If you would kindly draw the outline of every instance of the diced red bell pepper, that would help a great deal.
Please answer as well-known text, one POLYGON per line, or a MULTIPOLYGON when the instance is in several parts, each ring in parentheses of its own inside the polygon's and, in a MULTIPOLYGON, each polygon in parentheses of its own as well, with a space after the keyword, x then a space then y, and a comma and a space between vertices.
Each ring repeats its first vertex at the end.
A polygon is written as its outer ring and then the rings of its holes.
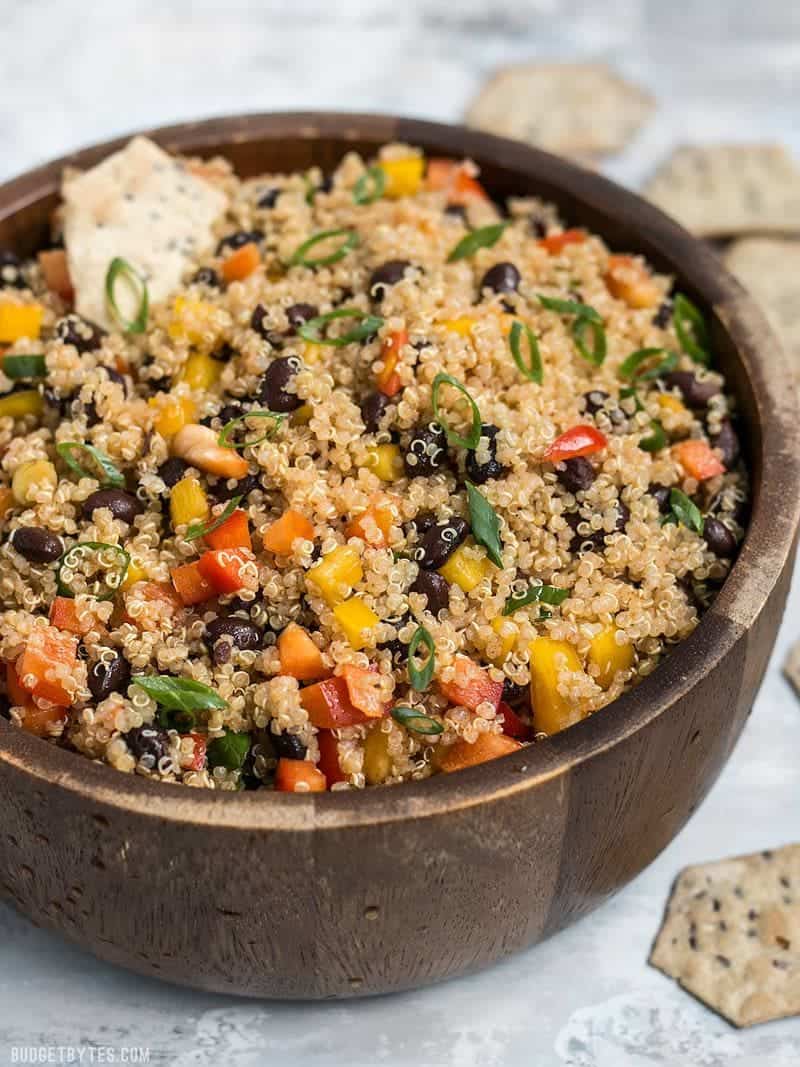
POLYGON ((433 157, 427 163, 426 188, 432 191, 446 191, 449 203, 463 206, 471 200, 489 198, 482 185, 468 173, 464 163, 449 159, 433 157))
POLYGON ((688 439, 673 446, 672 453, 677 462, 681 465, 687 474, 698 481, 702 481, 725 473, 726 468, 708 443, 700 439, 688 439))
POLYGON ((585 242, 587 236, 585 231, 580 229, 570 229, 561 233, 548 236, 541 238, 538 242, 539 246, 545 248, 549 254, 553 255, 560 254, 566 246, 573 244, 580 244, 585 242))
POLYGON ((488 702, 497 710, 502 700, 503 683, 493 680, 486 669, 481 667, 465 656, 457 656, 454 663, 455 676, 450 682, 438 681, 438 688, 451 704, 464 707, 474 712, 481 703, 488 702))
POLYGON ((503 715, 503 723, 502 725, 503 733, 507 736, 521 740, 526 740, 530 738, 532 732, 530 727, 525 723, 507 703, 501 701, 498 708, 499 713, 503 715))
POLYGON ((346 680, 339 675, 306 687, 300 690, 300 702, 307 712, 312 724, 319 729, 336 729, 368 722, 371 718, 352 703, 346 680))
POLYGON ((327 790, 327 784, 325 776, 314 764, 307 760, 280 758, 277 766, 275 780, 275 790, 285 792, 322 792, 327 790))
POLYGON ((67 597, 56 596, 52 602, 49 617, 50 624, 60 630, 67 631, 78 636, 84 636, 92 628, 93 622, 90 615, 86 620, 82 619, 78 612, 75 599, 67 597))
POLYGON ((222 550, 240 548, 252 550, 252 546, 247 513, 241 509, 237 509, 223 522, 213 530, 203 536, 204 543, 211 549, 222 550))
POLYGON ((185 769, 196 771, 202 770, 205 766, 206 759, 207 739, 206 735, 194 732, 190 732, 189 734, 181 735, 181 737, 191 737, 194 743, 194 747, 190 764, 185 769))
POLYGON ((15 667, 21 686, 36 698, 64 708, 72 705, 72 696, 67 682, 74 671, 77 658, 77 639, 52 627, 34 629, 28 639, 25 650, 19 658, 15 667), (56 668, 64 668, 64 678, 57 675, 56 668))
POLYGON ((339 674, 346 682, 349 700, 353 706, 370 718, 380 718, 387 712, 387 702, 381 697, 381 683, 379 674, 376 666, 372 665, 368 668, 360 667, 354 664, 344 664, 339 669, 339 674))
POLYGON ((320 770, 325 776, 329 788, 337 782, 347 781, 347 777, 341 769, 338 753, 338 742, 332 730, 320 730, 316 736, 320 754, 318 764, 320 770))
POLYGON ((254 559, 252 551, 242 548, 217 551, 212 549, 204 553, 197 562, 198 571, 217 594, 227 594, 234 593, 244 588, 256 588, 257 576, 251 575, 248 566, 254 559))
POLYGON ((384 366, 377 376, 376 383, 378 390, 389 398, 395 396, 402 388, 401 380, 396 370, 402 348, 408 343, 408 334, 404 328, 393 332, 382 342, 381 357, 384 366))
POLYGON ((544 461, 555 463, 596 453, 607 447, 608 441, 605 435, 594 427, 589 425, 577 425, 559 436, 546 450, 543 456, 544 461))
POLYGON ((199 561, 194 561, 171 570, 171 579, 183 605, 189 606, 204 602, 212 598, 216 595, 213 587, 201 573, 199 569, 199 561))

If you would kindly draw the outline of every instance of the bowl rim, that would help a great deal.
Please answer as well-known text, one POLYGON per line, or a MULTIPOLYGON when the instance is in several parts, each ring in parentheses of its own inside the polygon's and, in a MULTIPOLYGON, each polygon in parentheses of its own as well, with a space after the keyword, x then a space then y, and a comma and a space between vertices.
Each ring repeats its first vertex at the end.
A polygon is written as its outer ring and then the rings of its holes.
POLYGON ((10 218, 54 190, 64 166, 91 166, 141 132, 175 153, 208 154, 254 139, 332 139, 342 141, 402 141, 465 157, 491 158, 492 163, 559 186, 564 194, 612 219, 624 219, 680 269, 707 307, 711 307, 729 334, 753 391, 762 445, 753 465, 761 469, 746 535, 738 557, 715 602, 689 637, 667 655, 654 673, 616 700, 607 714, 592 716, 566 731, 500 759, 450 775, 403 783, 399 788, 338 791, 303 796, 274 793, 224 793, 176 787, 128 774, 54 747, 0 718, 0 764, 34 778, 40 786, 57 786, 90 802, 156 819, 249 831, 266 830, 291 832, 354 827, 437 816, 536 788, 620 743, 664 713, 721 662, 752 623, 780 577, 792 551, 800 517, 800 421, 796 416, 796 384, 791 366, 760 310, 722 265, 714 252, 645 200, 604 177, 539 149, 458 125, 388 115, 341 112, 268 112, 224 116, 143 130, 92 145, 32 169, 0 185, 0 219, 10 218))

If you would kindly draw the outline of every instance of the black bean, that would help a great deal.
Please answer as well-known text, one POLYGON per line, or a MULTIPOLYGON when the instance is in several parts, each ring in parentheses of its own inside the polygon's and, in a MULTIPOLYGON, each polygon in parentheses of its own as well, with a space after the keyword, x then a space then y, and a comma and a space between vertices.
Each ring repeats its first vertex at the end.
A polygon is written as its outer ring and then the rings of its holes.
POLYGON ((111 381, 122 386, 126 398, 129 394, 129 384, 127 378, 113 367, 103 365, 101 369, 105 372, 110 381, 111 381))
POLYGON ((152 726, 133 727, 123 737, 135 759, 144 767, 150 770, 156 769, 160 761, 169 751, 169 734, 165 730, 152 726))
POLYGON ((687 405, 694 409, 703 409, 707 407, 711 398, 719 394, 721 390, 720 385, 708 380, 699 380, 692 371, 675 371, 665 375, 663 380, 668 387, 678 389, 687 405))
POLYGON ((421 538, 437 521, 434 513, 424 512, 419 514, 409 523, 415 530, 418 538, 421 538))
MULTIPOLYGON (((382 642, 378 646, 379 650, 390 652, 392 663, 394 667, 402 667, 408 662, 408 642, 401 640, 398 636, 392 639, 382 642)), ((401 616, 387 619, 397 632, 405 628, 411 619, 411 613, 407 612, 401 616)))
POLYGON ((427 570, 436 570, 446 563, 455 550, 461 545, 468 535, 470 530, 469 524, 463 519, 458 517, 454 517, 447 520, 436 523, 426 531, 413 555, 421 568, 427 570))
POLYGON ((255 308, 251 316, 250 326, 258 335, 275 347, 278 347, 283 341, 283 337, 275 330, 268 325, 268 313, 266 308, 262 304, 258 304, 255 308))
POLYGON ((606 401, 609 399, 609 394, 601 390, 591 390, 584 395, 585 407, 588 414, 595 415, 605 408, 606 401))
POLYGON ((243 414, 243 408, 239 401, 234 400, 225 404, 219 409, 215 415, 206 417, 200 421, 206 425, 211 425, 215 420, 223 427, 233 420, 239 417, 243 414))
POLYGON ((440 612, 449 606, 449 584, 443 576, 433 571, 420 570, 417 577, 411 586, 409 591, 427 596, 427 609, 434 617, 438 617, 440 612))
POLYGON ((548 226, 546 220, 535 212, 530 214, 528 221, 528 225, 531 233, 538 239, 546 237, 548 232, 548 226))
POLYGON ((292 305, 286 309, 286 316, 291 327, 295 330, 310 320, 318 316, 319 310, 317 306, 307 303, 298 303, 292 305))
POLYGON ((467 218, 467 212, 466 207, 462 204, 450 203, 446 205, 444 210, 446 214, 455 218, 458 218, 465 222, 467 218))
POLYGON ((302 760, 306 757, 307 747, 297 735, 288 731, 281 733, 273 734, 272 739, 274 747, 279 758, 302 760))
POLYGON ((618 514, 615 526, 615 532, 624 532, 631 517, 629 507, 621 500, 617 500, 617 510, 618 514))
POLYGON ((484 275, 479 287, 481 291, 486 288, 496 293, 508 293, 517 291, 521 280, 520 272, 512 262, 501 262, 488 269, 484 275))
POLYGON ((110 661, 99 660, 89 669, 87 677, 89 688, 93 696, 98 703, 113 693, 126 691, 130 682, 131 670, 129 663, 119 652, 115 652, 110 661))
POLYGON ((320 183, 315 189, 315 193, 329 193, 333 190, 334 181, 332 173, 327 175, 324 175, 320 183))
POLYGON ((367 396, 361 405, 361 414, 364 425, 367 432, 372 433, 379 431, 381 421, 385 413, 390 399, 384 394, 376 391, 367 396))
POLYGON ((55 323, 55 335, 62 343, 74 346, 81 354, 96 350, 101 346, 104 334, 102 329, 73 312, 55 323))
POLYGON ((257 207, 263 209, 270 209, 274 207, 280 194, 281 190, 277 188, 269 188, 259 198, 257 202, 257 207))
POLYGON ((662 514, 666 514, 670 508, 670 495, 671 491, 670 487, 665 486, 659 483, 652 483, 648 488, 648 492, 657 502, 659 510, 662 514))
POLYGON ((665 329, 669 324, 671 320, 673 310, 673 306, 671 300, 665 300, 658 308, 653 318, 653 323, 657 328, 665 329))
POLYGON ((90 519, 96 509, 108 508, 115 519, 130 524, 142 510, 142 503, 133 495, 117 489, 101 489, 93 493, 83 502, 82 511, 85 518, 90 519))
POLYGON ((218 244, 216 250, 216 255, 221 256, 234 251, 250 243, 258 243, 264 238, 264 233, 258 229, 251 231, 236 231, 222 238, 218 244))
POLYGON ((227 342, 225 342, 210 353, 210 357, 215 360, 222 363, 228 363, 236 354, 236 350, 227 342))
POLYGON ((717 556, 723 558, 730 558, 735 555, 737 546, 733 533, 719 520, 713 517, 706 517, 704 521, 703 537, 709 549, 717 556))
POLYGON ((220 280, 216 271, 210 267, 206 266, 198 269, 193 276, 191 280, 193 283, 206 286, 210 288, 220 288, 220 280))
POLYGON ((418 426, 409 433, 404 449, 403 456, 405 470, 409 477, 432 475, 447 465, 447 436, 442 427, 435 421, 418 426))
POLYGON ((157 472, 168 488, 174 487, 182 478, 187 468, 186 462, 182 459, 178 457, 171 457, 161 464, 157 472))
POLYGON ((386 294, 387 289, 402 280, 406 270, 412 265, 406 260, 390 260, 377 267, 372 273, 369 280, 368 290, 372 298, 377 301, 383 300, 386 294))
POLYGON ((247 474, 230 488, 227 480, 221 480, 209 490, 217 503, 226 501, 236 496, 240 496, 243 502, 251 492, 261 487, 260 478, 255 474, 247 474))
POLYGON ((477 461, 475 450, 467 450, 465 460, 465 470, 468 477, 474 484, 482 485, 491 479, 502 478, 508 471, 496 460, 496 438, 499 431, 499 427, 489 424, 481 424, 481 437, 489 439, 488 449, 489 457, 483 464, 477 461))
POLYGON ((9 250, 0 250, 0 288, 10 288, 25 289, 27 285, 21 262, 18 256, 9 250))
POLYGON ((530 700, 530 689, 528 685, 515 683, 509 677, 504 678, 503 687, 502 700, 513 708, 523 704, 528 704, 530 700))
POLYGON ((590 461, 585 457, 576 457, 566 460, 556 471, 558 479, 565 488, 573 494, 588 489, 593 483, 595 479, 595 470, 590 461))
POLYGON ((48 530, 33 526, 23 526, 14 530, 10 536, 10 542, 15 550, 27 560, 36 563, 51 563, 60 558, 65 548, 60 538, 48 530))
POLYGON ((721 425, 719 433, 709 439, 713 448, 721 450, 722 461, 727 469, 731 469, 739 458, 740 452, 740 445, 738 436, 730 420, 725 420, 721 425))
POLYGON ((288 391, 286 387, 290 383, 302 366, 298 357, 278 357, 271 363, 261 380, 259 391, 259 400, 265 403, 270 411, 283 413, 292 412, 302 405, 303 401, 295 392, 288 391))
POLYGON ((602 553, 605 546, 605 529, 593 530, 585 534, 578 531, 578 526, 588 521, 577 512, 563 516, 574 533, 570 546, 570 551, 574 554, 580 554, 584 551, 592 550, 602 553))
POLYGON ((225 617, 217 617, 206 624, 205 640, 212 654, 213 661, 217 664, 228 661, 230 655, 230 645, 241 650, 254 650, 262 648, 263 633, 252 621, 238 616, 233 615, 225 617), (224 637, 230 638, 230 642, 219 640, 224 637))

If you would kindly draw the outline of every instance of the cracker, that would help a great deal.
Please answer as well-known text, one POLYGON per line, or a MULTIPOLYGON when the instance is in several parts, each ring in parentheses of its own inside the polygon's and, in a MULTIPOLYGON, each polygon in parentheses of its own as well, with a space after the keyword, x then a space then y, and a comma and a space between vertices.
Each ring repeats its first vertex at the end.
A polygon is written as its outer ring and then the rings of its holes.
POLYGON ((189 262, 212 241, 212 225, 225 209, 226 196, 211 183, 190 173, 182 162, 175 159, 145 137, 136 137, 120 150, 89 171, 76 175, 65 175, 62 191, 64 202, 64 235, 70 274, 76 294, 76 309, 82 316, 107 328, 112 326, 105 300, 105 279, 111 259, 118 256, 127 260, 146 277, 151 303, 157 303, 176 289, 189 262))
POLYGON ((800 1013, 800 844, 688 868, 677 878, 649 963, 680 982, 684 988, 737 1026, 747 1026, 800 1013))
POLYGON ((653 98, 647 93, 625 81, 603 64, 530 64, 501 68, 483 88, 469 108, 466 117, 469 125, 500 135, 513 138, 556 153, 581 157, 617 152, 623 148, 633 137, 655 106, 653 98))
POLYGON ((781 145, 753 145, 684 146, 677 149, 655 174, 644 190, 644 195, 692 232, 702 236, 733 236, 749 233, 789 233, 800 230, 800 170, 792 157, 781 145))
POLYGON ((800 696, 800 641, 798 641, 791 648, 784 662, 783 669, 784 676, 788 679, 799 698, 800 696))
POLYGON ((724 263, 760 303, 788 353, 800 371, 800 240, 769 238, 747 238, 735 242, 724 255, 724 263))

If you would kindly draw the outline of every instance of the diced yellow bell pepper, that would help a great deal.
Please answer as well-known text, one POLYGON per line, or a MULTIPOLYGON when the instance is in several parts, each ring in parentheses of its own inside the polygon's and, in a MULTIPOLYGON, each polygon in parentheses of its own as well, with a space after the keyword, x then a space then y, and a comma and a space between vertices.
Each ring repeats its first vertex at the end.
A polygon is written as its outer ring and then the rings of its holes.
POLYGON ((379 623, 379 618, 359 596, 353 596, 333 608, 334 614, 351 645, 355 650, 359 650, 369 643, 369 635, 379 623))
POLYGON ((391 760, 388 748, 388 734, 381 728, 381 724, 377 723, 370 730, 364 742, 363 773, 369 786, 381 785, 391 773, 391 760))
POLYGON ((23 462, 16 469, 13 475, 11 487, 14 498, 19 504, 27 504, 33 502, 37 488, 46 485, 55 488, 58 483, 58 477, 55 467, 50 461, 42 459, 36 459, 23 462))
POLYGON ((188 423, 193 423, 196 419, 197 410, 194 401, 189 397, 162 393, 150 398, 149 404, 158 410, 154 424, 156 431, 166 438, 173 436, 188 423))
POLYGON ((383 482, 394 482, 403 476, 403 463, 399 445, 387 443, 374 446, 368 450, 368 469, 372 470, 383 482))
POLYGON ((511 618, 500 615, 494 618, 491 623, 492 628, 499 637, 501 642, 500 651, 493 661, 496 666, 500 666, 508 657, 514 649, 518 633, 518 628, 511 618))
POLYGON ((39 304, 27 304, 1 303, 0 308, 0 343, 12 343, 22 338, 34 339, 39 339, 43 310, 39 304))
POLYGON ((657 402, 663 409, 668 410, 677 414, 683 414, 687 412, 687 408, 677 396, 665 393, 661 393, 658 397, 657 402))
POLYGON ((214 310, 214 306, 208 302, 183 296, 177 296, 174 301, 172 315, 167 327, 168 334, 174 340, 185 340, 195 345, 213 343, 215 331, 211 329, 210 320, 214 310))
POLYGON ((457 584, 464 592, 468 593, 476 587, 492 570, 492 564, 485 556, 477 557, 471 554, 474 550, 474 545, 462 544, 451 555, 447 562, 437 570, 448 582, 457 584))
POLYGON ((194 352, 189 355, 179 377, 179 381, 186 383, 191 389, 208 390, 219 380, 222 372, 222 364, 206 353, 200 352, 194 352))
POLYGON ((562 671, 582 671, 582 665, 574 647, 569 643, 542 637, 534 639, 530 644, 531 700, 534 727, 537 732, 554 734, 581 720, 585 716, 580 708, 572 705, 558 690, 559 677, 562 671))
POLYGON ((182 479, 172 488, 170 496, 170 509, 173 528, 193 522, 203 520, 209 515, 209 506, 206 494, 199 481, 195 478, 190 476, 182 479))
POLYGON ((457 334, 460 336, 467 337, 471 335, 475 322, 474 318, 463 316, 455 319, 442 320, 439 324, 449 331, 457 334))
POLYGON ((20 418, 30 414, 40 416, 44 407, 42 395, 36 390, 23 390, 0 397, 0 417, 20 418))
POLYGON ((633 666, 634 658, 634 649, 630 643, 618 644, 616 637, 618 631, 616 627, 610 625, 591 640, 588 658, 589 664, 596 668, 597 672, 594 676, 598 684, 604 689, 608 689, 612 684, 616 675, 620 671, 627 671, 633 666))
POLYGON ((315 584, 331 608, 345 600, 350 590, 363 579, 363 569, 360 557, 355 549, 347 545, 342 545, 335 548, 307 572, 307 580, 315 584))
POLYGON ((122 591, 127 591, 138 582, 144 580, 147 576, 146 572, 134 558, 129 563, 124 579, 118 588, 122 591))
POLYGON ((290 421, 292 425, 299 426, 307 425, 310 421, 314 410, 310 404, 303 404, 293 412, 290 417, 290 421))
POLYGON ((425 165, 424 157, 417 155, 402 158, 381 160, 378 164, 385 174, 385 184, 384 195, 390 199, 397 199, 403 197, 416 195, 421 186, 425 165))

